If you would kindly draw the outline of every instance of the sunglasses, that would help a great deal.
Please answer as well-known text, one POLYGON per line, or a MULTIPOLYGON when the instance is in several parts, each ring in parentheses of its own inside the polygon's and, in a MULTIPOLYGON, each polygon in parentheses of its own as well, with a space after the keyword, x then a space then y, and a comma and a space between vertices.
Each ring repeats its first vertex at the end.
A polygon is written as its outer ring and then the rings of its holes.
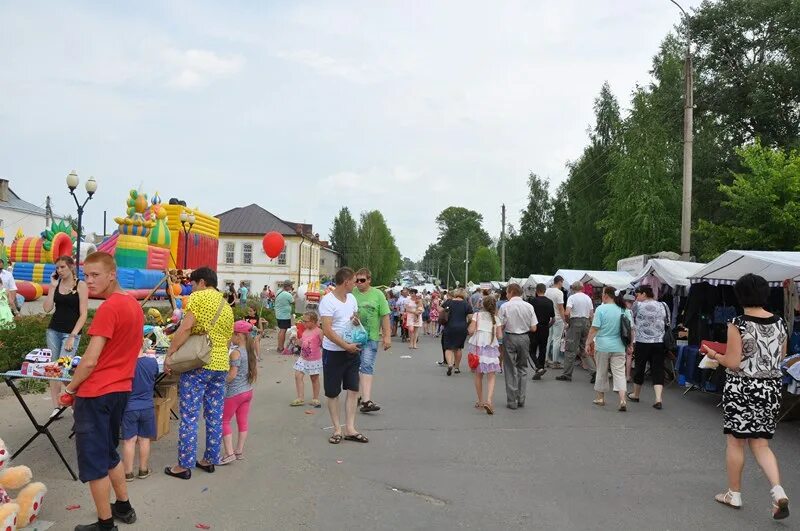
POLYGON ((359 278, 361 279, 356 279, 356 283, 364 283, 368 281, 368 279, 364 278, 359 278))

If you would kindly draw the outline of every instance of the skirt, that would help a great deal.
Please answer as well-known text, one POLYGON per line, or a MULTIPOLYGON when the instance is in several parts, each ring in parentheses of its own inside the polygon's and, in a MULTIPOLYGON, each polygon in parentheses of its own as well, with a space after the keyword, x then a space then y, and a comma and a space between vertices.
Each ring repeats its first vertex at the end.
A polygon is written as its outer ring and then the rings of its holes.
POLYGON ((467 336, 467 331, 466 327, 462 328, 458 328, 446 326, 444 329, 442 336, 442 345, 445 350, 459 350, 463 349, 467 336))
POLYGON ((781 379, 759 379, 728 372, 723 394, 724 432, 740 439, 755 438, 772 439, 781 406, 781 379))
POLYGON ((474 371, 481 374, 501 372, 501 368, 499 360, 500 356, 500 352, 498 346, 480 346, 469 344, 469 353, 478 355, 479 361, 479 365, 474 371))
POLYGON ((314 360, 308 360, 299 355, 294 365, 294 370, 304 373, 306 375, 318 375, 322 372, 323 364, 322 359, 314 360))

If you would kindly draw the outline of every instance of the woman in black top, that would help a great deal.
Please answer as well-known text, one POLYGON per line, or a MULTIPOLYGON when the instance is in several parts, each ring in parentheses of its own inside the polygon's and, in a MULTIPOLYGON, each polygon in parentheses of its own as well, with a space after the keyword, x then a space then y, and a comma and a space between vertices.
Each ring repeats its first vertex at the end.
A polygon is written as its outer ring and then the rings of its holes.
POLYGON ((237 300, 237 294, 233 284, 228 284, 228 290, 225 296, 228 304, 232 309, 235 308, 237 300))
POLYGON ((462 350, 467 337, 467 330, 469 317, 472 313, 472 307, 465 301, 466 295, 463 289, 457 289, 452 294, 450 299, 444 303, 443 308, 447 311, 448 319, 443 331, 442 338, 442 344, 445 351, 445 356, 448 368, 447 373, 448 376, 452 374, 455 364, 455 372, 460 374, 460 364, 462 356, 462 350))
MULTIPOLYGON (((55 309, 46 333, 47 345, 51 352, 54 361, 61 357, 72 357, 76 355, 82 329, 87 319, 88 303, 88 289, 85 282, 79 280, 76 273, 75 262, 71 256, 61 256, 55 263, 56 269, 52 276, 47 296, 43 305, 44 311, 49 312, 55 309)), ((54 406, 51 417, 57 416, 59 409, 59 396, 62 391, 62 383, 57 381, 50 381, 50 391, 54 406)))

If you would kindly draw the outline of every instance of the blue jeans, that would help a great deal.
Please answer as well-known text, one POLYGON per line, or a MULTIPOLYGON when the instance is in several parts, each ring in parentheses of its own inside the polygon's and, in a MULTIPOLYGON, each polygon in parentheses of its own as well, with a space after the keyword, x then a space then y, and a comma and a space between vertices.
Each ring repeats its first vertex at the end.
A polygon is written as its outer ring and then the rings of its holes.
POLYGON ((378 341, 368 341, 361 350, 361 360, 359 370, 360 374, 373 375, 375 362, 378 349, 378 341))
POLYGON ((70 334, 61 332, 48 328, 46 331, 46 338, 47 348, 51 351, 54 361, 61 357, 74 357, 77 353, 81 335, 76 336, 73 343, 73 347, 71 351, 66 351, 65 346, 68 338, 70 334))
POLYGON ((202 404, 206 431, 206 444, 204 459, 211 464, 219 464, 222 436, 222 422, 224 402, 226 371, 214 371, 201 368, 188 371, 180 375, 179 386, 179 394, 181 421, 179 431, 178 452, 180 466, 188 469, 195 467, 198 437, 197 439, 199 412, 202 404))

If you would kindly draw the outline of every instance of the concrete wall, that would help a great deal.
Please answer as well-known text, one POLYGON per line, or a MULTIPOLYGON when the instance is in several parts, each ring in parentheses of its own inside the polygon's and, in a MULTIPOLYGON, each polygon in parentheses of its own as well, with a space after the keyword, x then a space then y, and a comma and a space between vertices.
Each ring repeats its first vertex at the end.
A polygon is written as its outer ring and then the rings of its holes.
POLYGON ((23 212, 2 207, 0 202, 0 220, 2 220, 2 227, 5 232, 5 243, 10 246, 18 229, 21 228, 25 235, 29 237, 38 237, 46 228, 46 217, 33 214, 27 214, 23 212))

